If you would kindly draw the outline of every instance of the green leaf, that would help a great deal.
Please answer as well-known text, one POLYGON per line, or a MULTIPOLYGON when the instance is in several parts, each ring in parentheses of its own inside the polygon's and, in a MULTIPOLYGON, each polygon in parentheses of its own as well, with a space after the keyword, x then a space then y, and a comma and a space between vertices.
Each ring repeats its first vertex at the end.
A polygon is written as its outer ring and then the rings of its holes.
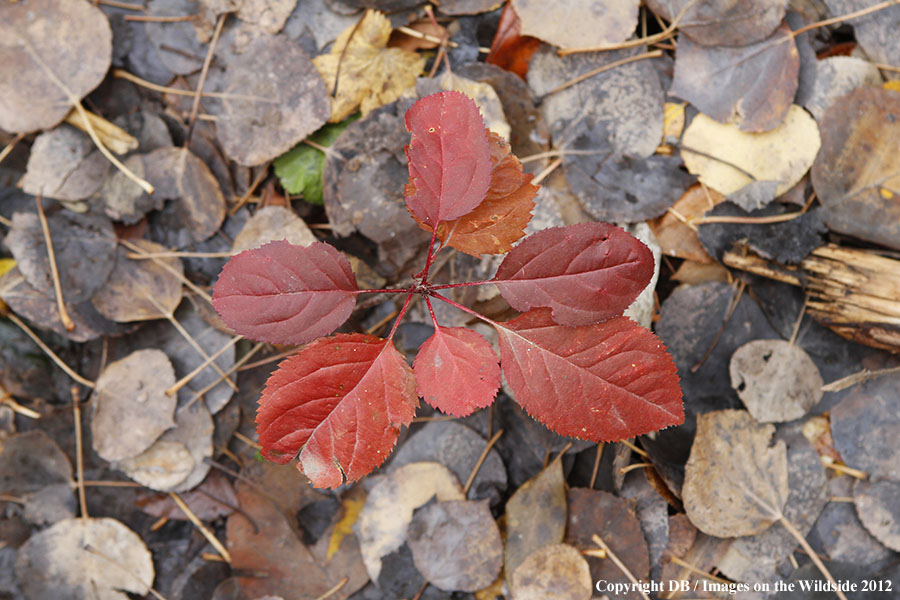
MULTIPOLYGON (((326 154, 303 141, 292 149, 274 160, 274 168, 283 188, 290 194, 302 194, 307 202, 321 205, 323 201, 322 177, 326 154)), ((325 125, 307 138, 312 143, 325 147, 330 147, 347 125, 356 120, 359 115, 354 115, 339 123, 325 125)))

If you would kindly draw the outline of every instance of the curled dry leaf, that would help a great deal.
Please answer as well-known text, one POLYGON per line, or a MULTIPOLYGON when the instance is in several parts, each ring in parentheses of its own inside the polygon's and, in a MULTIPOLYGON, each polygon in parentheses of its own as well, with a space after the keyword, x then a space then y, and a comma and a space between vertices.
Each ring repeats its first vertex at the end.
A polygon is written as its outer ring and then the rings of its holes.
POLYGON ((747 412, 736 410, 721 410, 699 415, 697 419, 697 432, 685 470, 685 477, 682 494, 685 510, 692 523, 706 534, 721 537, 737 537, 761 533, 780 518, 789 493, 786 446, 782 440, 770 445, 775 426, 757 424, 747 412))
MULTIPOLYGON (((111 222, 104 217, 90 214, 79 214, 63 208, 46 215, 63 295, 66 301, 76 305, 87 300, 104 284, 113 268, 116 260, 116 238, 111 222)), ((53 296, 55 291, 46 242, 37 212, 17 212, 13 216, 11 228, 4 241, 16 260, 18 268, 32 287, 49 296, 53 296)))
POLYGON ((860 520, 865 528, 877 539, 887 547, 900 553, 900 504, 896 501, 900 494, 900 482, 886 479, 872 481, 860 480, 855 483, 853 491, 853 500, 860 520))
MULTIPOLYGON (((117 252, 115 265, 106 283, 92 298, 92 303, 100 314, 109 319, 120 322, 138 321, 165 318, 166 315, 175 311, 182 299, 182 280, 171 272, 183 273, 183 267, 178 257, 164 257, 157 259, 168 266, 168 270, 154 260, 134 260, 127 257, 131 251, 120 245, 117 252)), ((145 240, 134 240, 133 243, 148 253, 165 252, 166 248, 156 243, 145 240)))
POLYGON ((772 129, 782 122, 792 104, 798 85, 800 57, 789 26, 785 22, 770 36, 756 43, 744 46, 706 46, 693 42, 688 36, 679 40, 676 56, 674 76, 670 93, 688 101, 705 114, 723 123, 736 121, 740 130, 758 132, 772 129))
POLYGON ((433 406, 445 413, 460 417, 464 417, 492 403, 500 386, 501 375, 498 358, 490 343, 476 331, 462 327, 447 328, 435 325, 435 332, 421 346, 414 362, 417 394, 433 406))
POLYGON ((240 334, 254 339, 276 343, 301 344, 332 332, 348 318, 356 302, 356 281, 349 263, 341 253, 325 243, 318 242, 305 247, 293 245, 283 240, 268 243, 259 248, 242 252, 226 264, 214 288, 213 305, 225 321, 240 334))
POLYGON ((282 36, 260 36, 240 55, 229 64, 224 81, 224 92, 234 95, 223 100, 224 118, 217 121, 217 132, 225 153, 239 164, 251 166, 259 165, 282 154, 322 126, 329 117, 328 97, 324 83, 309 58, 298 45, 282 36))
POLYGON ((409 182, 403 192, 410 212, 432 229, 440 222, 454 220, 470 212, 482 202, 491 182, 491 151, 482 115, 474 101, 461 92, 449 91, 431 95, 416 102, 406 113, 405 122, 411 137, 406 153, 409 163, 409 182))
POLYGON ((428 582, 443 590, 473 592, 489 586, 497 577, 503 564, 503 548, 499 531, 486 501, 457 500, 430 504, 416 511, 408 527, 408 542, 416 567, 428 582))
POLYGON ((324 80, 329 93, 336 94, 332 99, 330 122, 341 122, 359 107, 364 117, 374 109, 398 99, 406 90, 415 85, 415 80, 424 68, 425 60, 417 54, 397 48, 386 48, 392 29, 389 19, 379 12, 368 9, 360 23, 345 30, 336 40, 329 53, 316 57, 313 62, 324 80))
POLYGON ((166 355, 159 350, 150 349, 134 352, 125 358, 108 365, 96 382, 94 409, 91 421, 91 426, 94 450, 104 459, 111 462, 136 456, 148 448, 165 431, 175 425, 173 415, 177 398, 166 394, 166 389, 175 383, 174 371, 166 355))
MULTIPOLYGON (((698 43, 710 46, 743 46, 757 42, 769 36, 784 19, 787 0, 760 0, 750 3, 731 0, 705 0, 701 2, 696 2, 687 10, 679 24, 679 30, 698 43)), ((670 23, 692 0, 647 0, 648 8, 670 23)))
POLYGON ((874 88, 860 88, 834 102, 821 120, 822 148, 812 169, 812 182, 818 198, 825 208, 825 220, 830 229, 895 248, 900 248, 900 158, 894 142, 900 135, 900 92, 874 88))
POLYGON ((60 521, 48 528, 32 535, 19 549, 14 568, 19 584, 28 598, 99 598, 103 600, 128 600, 126 592, 141 595, 148 594, 155 577, 152 556, 138 535, 119 521, 109 518, 73 518, 60 521))
POLYGON ((593 324, 618 315, 629 306, 647 285, 652 277, 654 261, 648 247, 621 229, 608 223, 585 223, 568 227, 549 228, 531 235, 506 255, 492 280, 512 307, 521 312, 540 307, 552 308, 552 319, 559 324, 573 327, 593 324))
POLYGON ((684 415, 676 367, 662 343, 648 330, 626 317, 615 317, 598 324, 578 327, 575 331, 553 322, 548 309, 534 309, 509 322, 495 325, 499 334, 502 369, 515 399, 528 413, 561 435, 594 441, 613 441, 683 423, 684 415))
POLYGON ((464 499, 459 482, 450 471, 438 463, 418 462, 402 466, 378 482, 370 492, 354 526, 359 542, 365 565, 371 579, 377 582, 382 568, 382 558, 401 547, 407 539, 407 529, 413 518, 414 510, 434 498, 441 502, 464 499))
POLYGON ((338 487, 346 480, 354 482, 383 463, 395 444, 401 427, 409 425, 414 417, 418 402, 412 370, 390 340, 363 334, 339 334, 332 337, 319 339, 282 363, 268 381, 260 401, 257 417, 257 428, 263 455, 276 462, 287 463, 300 451, 300 468, 316 487, 338 487))
POLYGON ((85 199, 96 193, 105 180, 109 167, 109 162, 94 146, 89 138, 72 127, 62 125, 54 129, 37 136, 32 147, 25 176, 21 180, 22 189, 29 194, 66 201, 77 201, 85 199))
POLYGON ((521 22, 521 35, 535 37, 554 46, 565 48, 583 48, 620 43, 629 38, 637 25, 639 0, 566 0, 554 4, 553 14, 548 16, 546 4, 537 0, 512 0, 512 4, 521 22))
POLYGON ((766 423, 790 421, 804 416, 822 397, 823 380, 814 362, 802 348, 784 340, 754 340, 740 347, 731 357, 730 366, 731 384, 752 416, 758 421, 766 423))
POLYGON ((538 549, 531 554, 516 569, 512 577, 510 588, 514 600, 545 600, 549 598, 564 600, 588 600, 592 597, 593 583, 588 563, 578 550, 566 544, 555 544, 538 549))
MULTIPOLYGON (((531 219, 538 187, 530 183, 534 175, 525 173, 521 163, 511 152, 510 146, 498 135, 490 133, 488 137, 490 148, 492 167, 489 186, 483 200, 475 209, 455 220, 438 224, 437 236, 444 244, 476 257, 482 254, 502 254, 512 249, 513 244, 525 235, 525 229, 531 219)), ((430 232, 431 228, 417 218, 420 227, 430 232)))
POLYGON ((528 71, 530 58, 541 44, 539 39, 522 34, 521 29, 522 25, 521 20, 516 13, 512 2, 507 2, 504 7, 489 53, 485 59, 486 63, 496 65, 515 74, 524 79, 528 71))
POLYGON ((698 175, 701 182, 726 196, 735 192, 754 181, 777 181, 776 196, 784 193, 798 182, 812 165, 820 146, 819 130, 811 116, 798 106, 792 105, 780 125, 764 133, 750 133, 741 131, 736 124, 722 124, 702 114, 698 114, 687 128, 683 136, 681 149, 685 165, 691 173, 698 175))
POLYGON ((106 16, 95 6, 89 3, 60 0, 29 0, 22 2, 2 3, 0 10, 0 78, 0 128, 13 133, 24 133, 53 127, 62 121, 73 107, 73 102, 78 101, 101 83, 109 68, 112 54, 112 32, 106 16))
POLYGON ((537 549, 562 542, 565 532, 567 513, 565 483, 560 460, 554 460, 537 475, 524 483, 519 487, 506 504, 506 544, 504 554, 504 570, 508 580, 523 561, 537 549))
POLYGON ((247 222, 239 234, 235 236, 232 251, 238 253, 261 246, 271 241, 284 240, 294 245, 301 246, 307 246, 314 243, 317 239, 305 222, 287 207, 279 206, 267 206, 257 210, 247 222))

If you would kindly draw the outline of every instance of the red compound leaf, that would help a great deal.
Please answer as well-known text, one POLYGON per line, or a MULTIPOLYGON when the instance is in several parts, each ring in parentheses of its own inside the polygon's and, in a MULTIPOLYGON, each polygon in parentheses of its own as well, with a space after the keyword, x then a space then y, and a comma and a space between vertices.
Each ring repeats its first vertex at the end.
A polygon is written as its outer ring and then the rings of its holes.
POLYGON ((357 285, 351 266, 342 253, 327 244, 319 242, 303 247, 280 240, 236 255, 225 266, 214 288, 213 305, 221 317, 238 333, 252 339, 279 344, 302 344, 332 332, 349 317, 355 305, 357 285))
POLYGON ((684 419, 681 391, 675 365, 662 343, 654 334, 625 317, 617 317, 594 325, 572 328, 559 325, 552 320, 548 309, 536 309, 498 327, 502 368, 515 399, 529 414, 559 434, 598 442, 618 440, 683 423, 684 419))
POLYGON ((653 254, 644 244, 620 228, 607 223, 586 223, 567 227, 545 229, 528 237, 506 256, 493 280, 502 295, 513 308, 522 312, 539 307, 551 307, 553 320, 562 325, 581 326, 596 323, 621 314, 650 282, 654 268, 653 254))
POLYGON ((418 394, 430 404, 445 413, 460 417, 464 417, 492 403, 500 386, 500 368, 496 354, 488 341, 475 331, 465 328, 450 328, 436 327, 434 334, 422 345, 414 362, 414 368, 418 394))
POLYGON ((356 481, 382 464, 396 443, 400 427, 408 425, 414 417, 418 402, 412 370, 390 341, 365 334, 339 334, 310 343, 296 355, 284 361, 269 379, 260 401, 257 416, 257 429, 263 455, 274 462, 287 463, 300 451, 299 469, 318 487, 334 488, 346 481, 356 481))
POLYGON ((406 153, 409 163, 410 182, 405 187, 404 193, 409 210, 431 229, 441 221, 453 220, 471 211, 482 202, 490 184, 491 154, 482 116, 475 102, 461 92, 447 91, 425 97, 416 102, 407 112, 405 118, 406 126, 412 135, 406 153))

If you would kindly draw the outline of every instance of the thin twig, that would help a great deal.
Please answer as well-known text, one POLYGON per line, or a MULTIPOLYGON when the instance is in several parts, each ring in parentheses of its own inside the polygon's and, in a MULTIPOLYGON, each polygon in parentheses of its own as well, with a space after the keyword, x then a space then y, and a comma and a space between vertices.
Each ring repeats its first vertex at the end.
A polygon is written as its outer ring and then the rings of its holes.
POLYGON ((257 188, 267 176, 269 166, 272 162, 270 161, 262 165, 250 186, 246 192, 232 208, 229 212, 229 215, 234 216, 248 201, 257 188))
POLYGON ((483 450, 471 472, 463 488, 463 496, 466 496, 480 468, 487 457, 490 450, 499 439, 505 430, 499 429, 490 439, 483 450))
POLYGON ((97 0, 101 4, 122 9, 138 11, 143 11, 147 9, 143 5, 139 5, 131 4, 114 0, 97 0))
POLYGON ((539 185, 558 167, 562 164, 562 160, 563 159, 559 158, 555 160, 536 176, 532 179, 531 183, 534 185, 539 185))
POLYGON ((216 44, 220 35, 225 21, 229 13, 225 12, 220 15, 211 40, 209 44, 207 53, 204 61, 202 67, 188 122, 188 130, 185 139, 184 147, 189 149, 191 141, 195 123, 199 110, 202 91, 206 80, 216 44))
POLYGON ((644 450, 627 439, 623 439, 619 442, 624 445, 637 454, 645 458, 649 459, 650 455, 644 450))
POLYGON ((65 329, 71 332, 76 328, 75 324, 71 319, 66 309, 62 291, 61 284, 49 227, 42 203, 42 197, 39 193, 35 199, 39 219, 45 242, 53 285, 60 319, 65 329))
POLYGON ((174 384, 165 391, 166 396, 172 396, 177 393, 180 389, 186 385, 202 371, 206 369, 212 361, 214 361, 244 337, 239 335, 234 337, 223 347, 211 356, 206 359, 192 371, 174 384))
POLYGON ((218 379, 212 382, 202 389, 194 394, 194 396, 186 403, 185 407, 191 406, 195 402, 204 395, 233 373, 250 358, 266 345, 263 343, 258 343, 243 357, 238 361, 218 379))
POLYGON ((79 499, 79 503, 82 519, 89 518, 86 500, 84 481, 83 448, 80 402, 80 389, 76 386, 72 386, 71 391, 76 443, 76 463, 77 483, 79 499))
POLYGON ((170 496, 182 511, 207 540, 216 550, 229 564, 232 562, 231 555, 225 547, 205 525, 200 520, 176 492, 169 492, 170 496))
POLYGON ((95 388, 95 383, 81 376, 70 367, 43 342, 32 330, 13 313, 9 312, 6 317, 26 333, 48 356, 51 360, 71 378, 80 384, 90 388, 95 388))
POLYGON ((887 0, 878 4, 847 14, 834 17, 813 23, 800 28, 792 32, 792 36, 796 37, 810 30, 838 23, 860 17, 875 12, 882 10, 898 3, 898 0, 887 0))
POLYGON ((127 21, 148 22, 173 23, 197 20, 199 16, 197 13, 193 15, 170 16, 154 15, 125 15, 123 19, 127 21))
POLYGON ((111 557, 97 549, 88 543, 83 549, 86 551, 99 556, 119 568, 123 572, 127 574, 144 586, 148 588, 149 592, 158 600, 165 600, 167 599, 152 587, 152 580, 149 584, 141 579, 131 571, 111 557))
POLYGON ((33 419, 39 419, 43 416, 38 412, 24 406, 15 401, 11 394, 6 390, 0 386, 0 404, 6 405, 14 412, 33 419))
MULTIPOLYGON (((181 281, 185 285, 210 304, 212 304, 212 298, 205 292, 188 279, 180 272, 165 261, 151 256, 150 259, 181 281)), ((119 243, 136 253, 142 255, 146 255, 150 254, 142 248, 125 239, 118 239, 119 243)))
POLYGON ((794 345, 798 336, 801 324, 806 311, 808 300, 809 302, 809 293, 807 292, 804 299, 800 312, 794 324, 789 342, 792 345, 794 345))
POLYGON ((780 515, 779 523, 792 535, 808 555, 810 559, 820 571, 833 586, 832 591, 842 600, 847 600, 846 596, 839 588, 837 583, 817 554, 804 537, 783 515, 780 515))
POLYGON ((607 553, 608 557, 626 576, 634 585, 634 589, 639 593, 644 600, 650 600, 649 596, 643 590, 639 584, 639 582, 628 568, 617 556, 597 533, 592 536, 592 541, 607 553))
POLYGON ((162 252, 155 252, 143 254, 131 253, 126 254, 126 258, 133 260, 145 260, 157 258, 228 258, 234 256, 234 253, 230 251, 224 252, 202 252, 180 251, 166 251, 162 252))
MULTIPOLYGON (((426 33, 421 32, 406 26, 400 26, 395 28, 395 30, 409 36, 436 44, 442 44, 442 39, 426 33)), ((458 43, 449 40, 446 42, 449 47, 454 48, 459 47, 458 43)))
POLYGON ((596 444, 596 453, 590 481, 589 486, 589 490, 594 488, 599 469, 599 467, 603 453, 603 449, 605 445, 604 441, 596 444))
POLYGON ((323 594, 317 597, 316 600, 326 600, 331 597, 343 588, 347 584, 349 580, 349 576, 344 576, 341 580, 330 589, 323 594))
POLYGON ((7 157, 18 143, 24 138, 25 134, 24 133, 20 133, 14 137, 14 139, 7 144, 0 153, 0 164, 7 157))
POLYGON ((900 373, 900 366, 872 371, 864 370, 842 378, 827 384, 822 387, 822 391, 827 392, 834 392, 839 391, 860 383, 886 375, 900 373))
MULTIPOLYGON (((193 90, 187 90, 164 86, 159 85, 143 79, 129 72, 122 69, 113 69, 113 76, 124 79, 151 90, 166 94, 185 96, 192 97, 196 96, 197 92, 193 90)), ((202 92, 199 96, 223 99, 229 99, 244 100, 268 103, 278 103, 274 99, 257 96, 216 92, 202 92)))
POLYGON ((710 580, 728 584, 733 583, 730 581, 716 576, 701 570, 693 565, 674 555, 669 555, 668 558, 669 562, 673 563, 686 569, 690 572, 710 580))
POLYGON ((233 436, 245 444, 257 450, 262 450, 262 446, 245 435, 238 431, 234 431, 233 436))

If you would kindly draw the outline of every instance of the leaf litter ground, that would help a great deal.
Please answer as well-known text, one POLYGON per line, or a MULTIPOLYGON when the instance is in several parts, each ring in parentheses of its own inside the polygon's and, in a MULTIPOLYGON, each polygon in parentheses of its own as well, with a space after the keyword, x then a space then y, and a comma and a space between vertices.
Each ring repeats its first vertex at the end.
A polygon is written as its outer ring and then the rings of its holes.
MULTIPOLYGON (((498 10, 484 2, 444 2, 430 12, 407 2, 384 2, 363 13, 352 3, 152 0, 147 7, 31 0, 0 8, 0 73, 0 206, 5 244, 0 293, 7 307, 0 349, 0 597, 22 598, 151 596, 150 587, 166 598, 589 598, 597 581, 684 579, 730 586, 823 579, 809 552, 821 554, 835 578, 898 585, 896 352, 900 349, 896 228, 900 172, 890 146, 900 113, 895 5, 830 0, 820 6, 765 2, 739 14, 731 3, 574 1, 567 10, 517 0, 498 10), (394 293, 356 299, 353 289, 406 288, 425 258, 433 225, 444 249, 432 265, 434 285, 495 278, 497 286, 445 288, 447 298, 506 325, 496 330, 437 306, 438 335, 425 306, 413 306, 382 359, 408 375, 383 380, 409 394, 401 431, 376 421, 394 455, 377 473, 329 492, 313 488, 297 469, 258 460, 256 404, 276 361, 339 325, 340 352, 373 349, 372 336, 389 332, 400 306, 394 293), (554 267, 550 248, 594 247, 596 223, 568 235, 542 228, 596 221, 649 222, 662 258, 648 320, 673 358, 684 393, 686 424, 622 443, 594 444, 556 434, 523 413, 553 415, 549 383, 562 384, 568 411, 590 409, 596 383, 625 375, 621 365, 550 363, 547 357, 578 356, 625 306, 571 304, 573 289, 616 297, 629 274, 567 275, 561 288, 542 285, 554 267), (410 142, 403 116, 417 97, 453 88, 475 98, 492 132, 486 141, 446 150, 482 170, 437 204, 416 200, 407 168, 425 148, 410 142), (329 298, 305 305, 312 328, 290 328, 301 305, 266 307, 259 299, 230 307, 281 347, 235 338, 210 306, 210 291, 229 255, 259 247, 291 277, 342 279, 329 298), (455 390, 424 366, 451 361, 471 384, 455 390), (451 420, 424 404, 413 414, 417 395, 463 417, 451 420), (291 271, 314 253, 324 272, 291 271), (506 373, 481 359, 499 348, 506 373), (577 331, 578 341, 561 342, 555 330, 577 331), (543 186, 535 198, 527 173, 543 186)), ((589 431, 618 440, 615 408, 594 421, 549 423, 577 439, 589 431)), ((385 458, 348 464, 335 482, 364 475, 385 458)), ((645 349, 650 333, 629 323, 623 344, 645 349)), ((627 244, 596 245, 616 265, 627 244)), ((302 364, 268 384, 291 386, 302 364)), ((304 355, 309 363, 332 342, 319 341, 304 355)))

